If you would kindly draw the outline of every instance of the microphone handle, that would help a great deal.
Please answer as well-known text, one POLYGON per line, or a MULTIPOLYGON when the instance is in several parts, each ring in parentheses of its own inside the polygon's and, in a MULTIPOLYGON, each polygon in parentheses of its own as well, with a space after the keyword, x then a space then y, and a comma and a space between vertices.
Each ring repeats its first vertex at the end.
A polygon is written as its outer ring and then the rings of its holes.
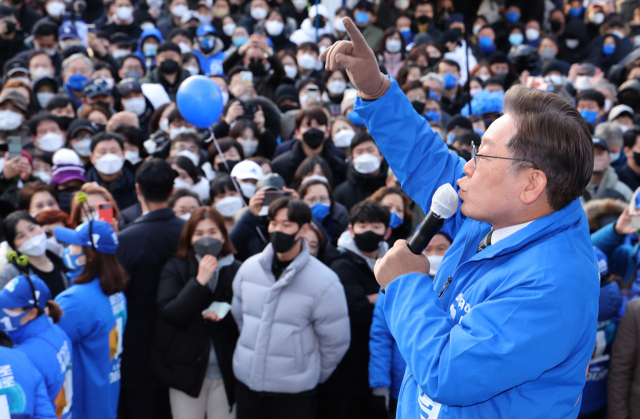
POLYGON ((420 225, 417 232, 410 241, 408 245, 411 252, 417 255, 421 254, 431 240, 441 229, 444 223, 445 219, 430 211, 420 225))

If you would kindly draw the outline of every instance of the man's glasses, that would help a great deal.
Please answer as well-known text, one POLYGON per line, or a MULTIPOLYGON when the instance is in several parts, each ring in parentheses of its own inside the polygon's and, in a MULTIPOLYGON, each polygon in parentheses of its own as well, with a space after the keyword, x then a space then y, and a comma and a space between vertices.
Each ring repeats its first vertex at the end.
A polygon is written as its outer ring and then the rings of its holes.
POLYGON ((495 156, 491 156, 479 154, 477 152, 477 148, 474 143, 473 140, 471 145, 472 151, 472 158, 474 165, 474 170, 477 166, 477 157, 490 158, 518 161, 528 162, 534 166, 534 168, 538 169, 537 165, 533 162, 529 160, 516 158, 501 157, 495 156))

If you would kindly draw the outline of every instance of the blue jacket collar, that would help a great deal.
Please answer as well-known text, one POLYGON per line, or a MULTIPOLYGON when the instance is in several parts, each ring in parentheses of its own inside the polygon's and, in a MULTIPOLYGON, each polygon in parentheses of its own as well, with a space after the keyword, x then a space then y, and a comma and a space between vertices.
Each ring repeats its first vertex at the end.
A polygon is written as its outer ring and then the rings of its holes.
POLYGON ((48 318, 46 314, 42 314, 33 320, 29 322, 15 331, 9 333, 10 337, 14 343, 18 344, 32 337, 40 335, 48 328, 50 324, 48 318))

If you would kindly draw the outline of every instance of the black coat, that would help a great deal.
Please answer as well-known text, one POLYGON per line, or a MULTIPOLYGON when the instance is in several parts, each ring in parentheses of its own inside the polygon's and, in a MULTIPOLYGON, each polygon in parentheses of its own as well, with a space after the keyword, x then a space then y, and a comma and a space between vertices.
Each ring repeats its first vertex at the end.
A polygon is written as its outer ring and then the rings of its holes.
MULTIPOLYGON (((295 172, 304 159, 308 158, 299 141, 295 141, 290 151, 284 153, 276 158, 272 161, 273 171, 282 176, 288 186, 295 187, 294 180, 294 176, 295 172)), ((329 146, 325 143, 319 157, 323 158, 329 165, 333 178, 334 184, 338 185, 345 180, 347 172, 347 162, 338 158, 331 152, 329 146)))
POLYGON ((330 267, 339 277, 345 292, 349 313, 351 332, 351 341, 350 346, 345 355, 329 379, 323 384, 325 393, 351 397, 368 397, 370 393, 368 376, 369 356, 369 334, 375 305, 369 302, 367 295, 378 293, 379 287, 373 273, 364 259, 352 252, 345 250, 341 250, 341 257, 333 261, 330 267))
POLYGON ((149 213, 133 222, 119 234, 119 244, 117 255, 119 261, 129 276, 129 281, 125 293, 127 300, 128 317, 123 340, 124 348, 122 359, 122 388, 133 392, 145 385, 150 376, 148 372, 149 358, 157 314, 157 292, 161 270, 165 264, 177 250, 179 238, 186 221, 175 216, 172 208, 163 208, 149 213))
POLYGON ((196 279, 199 265, 195 258, 190 260, 171 258, 162 271, 158 291, 158 302, 159 314, 151 357, 153 371, 159 379, 169 386, 197 398, 200 393, 209 361, 211 343, 213 346, 224 383, 230 408, 235 403, 235 378, 233 373, 232 360, 239 333, 233 317, 230 312, 220 321, 216 323, 203 319, 202 313, 213 301, 232 303, 232 282, 241 264, 237 261, 221 269, 215 291, 211 291, 208 285, 202 286, 196 279))
POLYGON ((141 205, 138 201, 138 203, 131 206, 125 209, 120 211, 119 230, 121 231, 138 218, 142 215, 142 210, 141 205))
POLYGON ((138 201, 135 186, 136 183, 132 165, 126 160, 122 170, 122 176, 115 181, 107 183, 100 177, 95 167, 91 167, 87 172, 86 176, 87 182, 94 182, 108 190, 111 193, 117 204, 119 209, 125 209, 139 202, 138 201))
POLYGON ((335 200, 343 205, 350 211, 353 206, 359 202, 369 197, 380 188, 386 186, 386 180, 388 172, 388 164, 383 160, 380 166, 379 174, 375 175, 362 174, 356 171, 353 165, 349 165, 347 175, 347 180, 335 188, 334 195, 335 200))
POLYGON ((265 217, 256 216, 247 209, 240 217, 231 230, 230 235, 233 245, 237 252, 236 259, 243 261, 256 254, 261 253, 269 242, 268 227, 268 222, 265 217))

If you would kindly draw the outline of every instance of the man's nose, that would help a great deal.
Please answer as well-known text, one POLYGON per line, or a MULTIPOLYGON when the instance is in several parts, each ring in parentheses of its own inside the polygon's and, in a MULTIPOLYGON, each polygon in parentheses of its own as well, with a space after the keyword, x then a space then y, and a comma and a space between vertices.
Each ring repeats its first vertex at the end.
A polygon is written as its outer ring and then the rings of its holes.
POLYGON ((466 176, 471 177, 472 177, 472 175, 475 171, 473 159, 470 159, 463 167, 463 172, 466 176))

